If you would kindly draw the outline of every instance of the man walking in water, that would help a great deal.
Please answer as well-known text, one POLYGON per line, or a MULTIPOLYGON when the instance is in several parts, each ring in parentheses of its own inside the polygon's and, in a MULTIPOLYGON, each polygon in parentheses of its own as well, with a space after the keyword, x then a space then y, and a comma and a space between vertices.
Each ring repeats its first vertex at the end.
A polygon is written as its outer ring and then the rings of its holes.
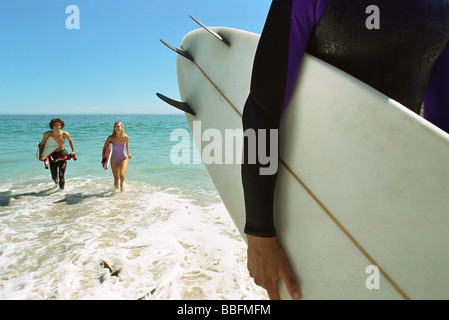
POLYGON ((46 142, 48 138, 52 137, 59 143, 59 147, 49 156, 50 168, 52 178, 56 185, 59 185, 60 189, 63 190, 65 186, 65 173, 67 165, 67 161, 73 158, 76 162, 75 149, 74 144, 68 132, 62 130, 65 125, 64 121, 58 118, 55 118, 50 121, 49 125, 52 130, 48 131, 44 133, 43 138, 39 146, 39 159, 42 160, 41 154, 44 148, 46 142), (68 151, 64 147, 65 138, 69 141, 70 146, 72 150, 72 154, 68 154, 68 151))

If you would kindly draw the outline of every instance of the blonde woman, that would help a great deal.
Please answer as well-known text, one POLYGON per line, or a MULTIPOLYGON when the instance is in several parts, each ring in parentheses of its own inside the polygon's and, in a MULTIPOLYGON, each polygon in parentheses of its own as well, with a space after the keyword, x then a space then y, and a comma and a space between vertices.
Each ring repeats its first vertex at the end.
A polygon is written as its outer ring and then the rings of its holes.
POLYGON ((103 159, 106 158, 106 151, 109 145, 112 144, 111 162, 111 169, 113 173, 114 177, 114 184, 117 190, 119 187, 122 193, 124 190, 124 184, 125 178, 128 165, 128 159, 131 159, 131 156, 129 152, 129 136, 125 134, 124 127, 122 123, 118 121, 114 124, 113 133, 107 139, 105 143, 103 148, 102 155, 103 159))

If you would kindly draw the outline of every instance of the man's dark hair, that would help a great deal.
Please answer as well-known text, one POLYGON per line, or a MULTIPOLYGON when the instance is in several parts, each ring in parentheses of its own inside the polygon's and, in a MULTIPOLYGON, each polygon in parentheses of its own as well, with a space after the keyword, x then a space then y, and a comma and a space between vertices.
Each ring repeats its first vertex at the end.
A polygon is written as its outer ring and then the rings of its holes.
POLYGON ((52 119, 49 124, 49 126, 52 130, 53 129, 53 125, 56 123, 60 123, 61 125, 61 129, 64 128, 65 124, 64 121, 58 118, 54 118, 56 119, 52 119))

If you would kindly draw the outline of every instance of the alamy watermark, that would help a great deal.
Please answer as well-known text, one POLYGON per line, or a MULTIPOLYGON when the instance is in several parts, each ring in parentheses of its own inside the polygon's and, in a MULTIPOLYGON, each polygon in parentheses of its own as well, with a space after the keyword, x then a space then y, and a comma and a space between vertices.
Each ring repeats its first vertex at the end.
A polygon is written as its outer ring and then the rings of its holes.
POLYGON ((173 164, 200 164, 202 159, 203 163, 207 165, 216 164, 254 164, 259 163, 263 166, 259 170, 260 175, 272 175, 276 173, 278 168, 278 129, 248 129, 244 131, 240 128, 234 129, 225 129, 224 132, 214 128, 209 128, 203 131, 201 121, 193 121, 192 128, 192 136, 202 155, 191 154, 191 139, 188 131, 184 129, 176 129, 171 133, 170 140, 179 142, 171 148, 170 159, 173 164), (247 150, 244 150, 244 139, 247 139, 247 150))
POLYGON ((380 270, 378 266, 374 265, 371 265, 366 268, 365 273, 370 274, 367 278, 365 282, 365 285, 368 290, 376 289, 380 289, 380 270))
POLYGON ((80 11, 78 6, 74 5, 69 5, 66 9, 65 13, 70 15, 66 18, 65 24, 67 29, 71 30, 72 29, 80 29, 80 11))
POLYGON ((370 14, 367 18, 365 22, 365 24, 366 28, 370 30, 375 29, 380 29, 380 11, 378 6, 374 5, 370 5, 366 8, 365 12, 366 14, 370 14))

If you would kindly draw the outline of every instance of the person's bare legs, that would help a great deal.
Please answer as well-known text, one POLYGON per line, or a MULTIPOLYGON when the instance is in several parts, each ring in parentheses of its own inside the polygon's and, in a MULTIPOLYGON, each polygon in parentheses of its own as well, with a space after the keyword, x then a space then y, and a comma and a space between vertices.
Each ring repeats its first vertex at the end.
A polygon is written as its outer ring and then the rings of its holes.
POLYGON ((119 167, 119 171, 120 185, 121 192, 125 192, 124 183, 126 175, 126 173, 128 165, 128 159, 124 159, 120 164, 118 167, 119 167))
POLYGON ((114 178, 114 184, 116 189, 119 189, 119 180, 120 182, 119 173, 119 165, 116 164, 115 160, 111 159, 110 164, 111 164, 111 168, 114 178))

